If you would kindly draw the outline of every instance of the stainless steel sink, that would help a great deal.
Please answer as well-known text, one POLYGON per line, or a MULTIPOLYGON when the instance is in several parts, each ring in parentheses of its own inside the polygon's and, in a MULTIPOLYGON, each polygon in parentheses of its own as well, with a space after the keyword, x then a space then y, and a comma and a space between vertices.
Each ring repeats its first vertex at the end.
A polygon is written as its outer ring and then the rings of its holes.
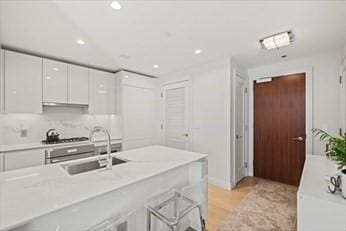
MULTIPOLYGON (((98 169, 105 168, 104 165, 102 168, 100 165, 98 161, 99 160, 92 160, 94 161, 83 162, 67 164, 63 164, 61 165, 70 175, 74 175, 86 172, 91 171, 98 169)), ((112 157, 112 166, 122 164, 127 162, 129 161, 121 159, 114 157, 112 157)))

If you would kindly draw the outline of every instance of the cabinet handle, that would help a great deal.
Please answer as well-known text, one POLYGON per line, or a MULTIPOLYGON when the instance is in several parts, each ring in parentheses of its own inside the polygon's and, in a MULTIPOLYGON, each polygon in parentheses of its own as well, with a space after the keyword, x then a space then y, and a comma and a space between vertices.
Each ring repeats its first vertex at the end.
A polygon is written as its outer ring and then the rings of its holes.
POLYGON ((70 153, 77 152, 77 149, 68 149, 67 152, 70 153))

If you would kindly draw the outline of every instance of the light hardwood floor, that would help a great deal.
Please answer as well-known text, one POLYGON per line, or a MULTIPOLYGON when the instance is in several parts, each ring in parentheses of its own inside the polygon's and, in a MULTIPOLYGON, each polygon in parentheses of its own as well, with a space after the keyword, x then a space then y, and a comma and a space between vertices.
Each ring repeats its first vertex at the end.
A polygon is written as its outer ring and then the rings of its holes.
POLYGON ((208 214, 207 231, 216 231, 218 227, 221 223, 233 209, 237 207, 242 200, 251 190, 257 183, 258 179, 251 177, 245 177, 242 181, 238 183, 237 187, 233 190, 229 191, 214 185, 209 184, 208 189, 208 214))

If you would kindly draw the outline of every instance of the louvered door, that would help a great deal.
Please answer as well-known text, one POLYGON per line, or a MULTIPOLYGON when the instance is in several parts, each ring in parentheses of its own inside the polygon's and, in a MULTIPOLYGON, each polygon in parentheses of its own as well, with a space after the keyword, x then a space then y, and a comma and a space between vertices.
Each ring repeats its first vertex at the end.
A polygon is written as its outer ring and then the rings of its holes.
POLYGON ((189 145, 190 137, 189 139, 188 118, 188 94, 187 81, 166 85, 163 89, 163 100, 164 108, 163 112, 164 116, 163 131, 163 136, 164 144, 169 147, 187 150, 189 149, 189 145))

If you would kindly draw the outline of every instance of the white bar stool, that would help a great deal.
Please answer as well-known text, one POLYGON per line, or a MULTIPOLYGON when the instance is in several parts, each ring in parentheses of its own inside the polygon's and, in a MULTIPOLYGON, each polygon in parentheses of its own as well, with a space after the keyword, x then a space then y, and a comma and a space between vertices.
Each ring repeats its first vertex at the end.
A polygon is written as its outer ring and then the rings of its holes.
MULTIPOLYGON (((203 177, 203 180, 199 182, 195 185, 185 187, 181 190, 174 190, 162 194, 155 198, 164 198, 162 201, 154 205, 147 206, 147 231, 152 231, 153 227, 152 222, 152 218, 154 217, 165 224, 170 230, 175 231, 182 231, 179 226, 182 219, 188 215, 196 209, 198 211, 199 221, 198 220, 199 226, 198 231, 206 231, 205 222, 202 215, 202 206, 206 199, 206 191, 207 179, 203 177), (167 208, 171 205, 171 209, 167 208)), ((193 228, 189 227, 186 230, 192 231, 197 230, 193 228)))

